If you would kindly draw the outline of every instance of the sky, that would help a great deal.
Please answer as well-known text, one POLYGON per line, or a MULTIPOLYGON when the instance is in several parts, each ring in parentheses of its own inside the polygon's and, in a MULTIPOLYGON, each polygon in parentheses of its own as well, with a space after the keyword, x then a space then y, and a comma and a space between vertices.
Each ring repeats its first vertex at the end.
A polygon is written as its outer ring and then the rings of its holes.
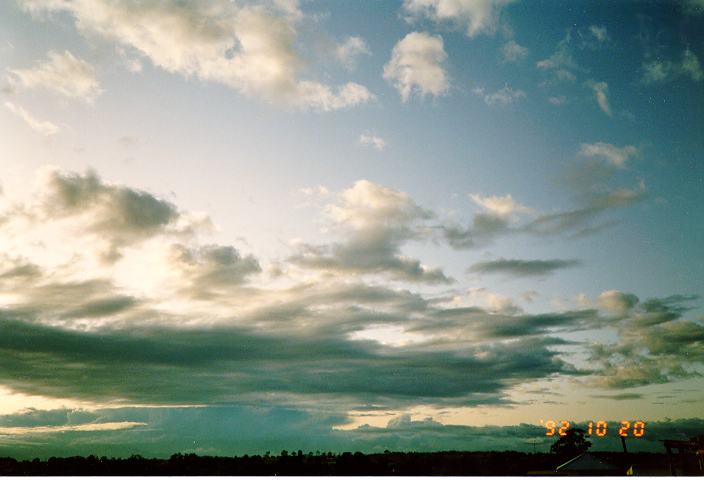
POLYGON ((207 1, 17 0, 0 5, 0 456, 131 455, 168 457, 172 452, 235 455, 281 451, 492 450, 547 451, 554 438, 545 435, 545 421, 610 422, 606 437, 591 437, 597 449, 619 448, 618 422, 646 421, 646 436, 629 440, 631 450, 662 451, 661 438, 686 439, 704 429, 704 207, 704 3, 648 1, 402 0, 338 2, 309 0, 207 1))

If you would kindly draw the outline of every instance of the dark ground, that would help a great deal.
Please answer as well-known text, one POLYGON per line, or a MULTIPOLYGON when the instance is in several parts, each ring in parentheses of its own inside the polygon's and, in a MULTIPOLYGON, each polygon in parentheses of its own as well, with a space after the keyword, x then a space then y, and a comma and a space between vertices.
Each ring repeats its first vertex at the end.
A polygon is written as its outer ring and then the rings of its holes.
MULTIPOLYGON (((137 455, 124 459, 91 456, 85 457, 51 458, 45 461, 39 459, 19 461, 11 458, 0 458, 0 475, 22 476, 65 475, 77 476, 86 475, 241 475, 444 475, 454 476, 475 475, 525 475, 529 472, 553 470, 567 459, 554 454, 511 452, 456 452, 410 453, 387 452, 378 454, 349 453, 304 453, 300 451, 293 453, 283 452, 279 455, 259 455, 236 457, 217 457, 175 454, 168 459, 147 459, 137 455)), ((629 454, 627 459, 622 453, 600 453, 600 457, 616 465, 636 464, 645 469, 667 470, 667 458, 665 454, 655 453, 641 453, 629 454)))

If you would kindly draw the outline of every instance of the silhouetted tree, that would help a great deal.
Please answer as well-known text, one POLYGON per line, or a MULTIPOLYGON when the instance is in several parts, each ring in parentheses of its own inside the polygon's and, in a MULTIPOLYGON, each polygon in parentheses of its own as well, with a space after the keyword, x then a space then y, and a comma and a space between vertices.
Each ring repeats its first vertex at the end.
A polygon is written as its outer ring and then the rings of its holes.
POLYGON ((550 452, 562 456, 575 456, 587 451, 591 447, 592 443, 585 438, 585 430, 578 428, 571 428, 566 431, 566 435, 560 437, 551 447, 550 452))

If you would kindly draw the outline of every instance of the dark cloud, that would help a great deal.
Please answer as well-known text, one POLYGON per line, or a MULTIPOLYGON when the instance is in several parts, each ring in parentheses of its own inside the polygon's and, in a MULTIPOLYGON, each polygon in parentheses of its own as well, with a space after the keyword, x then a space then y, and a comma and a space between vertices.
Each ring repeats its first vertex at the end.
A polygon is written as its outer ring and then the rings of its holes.
POLYGON ((16 288, 16 293, 20 299, 13 306, 14 311, 40 319, 56 322, 70 322, 79 319, 118 318, 122 314, 127 314, 141 306, 142 302, 135 297, 118 293, 116 288, 110 280, 98 279, 80 281, 50 282, 52 276, 42 270, 35 275, 33 283, 25 282, 23 288, 16 288))
POLYGON ((478 248, 488 244, 498 236, 509 233, 511 229, 507 218, 498 217, 490 214, 478 213, 474 218, 471 226, 465 228, 455 225, 445 225, 440 227, 445 239, 449 245, 456 249, 467 249, 478 248))
POLYGON ((623 189, 609 193, 591 200, 587 206, 568 211, 542 215, 523 227, 524 232, 541 235, 569 234, 575 236, 581 236, 601 230, 604 224, 593 225, 597 218, 602 214, 612 209, 624 207, 637 202, 645 198, 644 190, 636 191, 623 189))
POLYGON ((192 232, 194 225, 177 210, 176 206, 147 192, 103 182, 94 171, 90 170, 83 174, 69 173, 56 170, 44 170, 43 176, 41 200, 34 210, 28 210, 30 216, 36 221, 41 223, 52 222, 70 218, 75 222, 74 228, 85 233, 97 235, 99 240, 107 244, 103 253, 103 259, 113 261, 120 257, 122 247, 141 241, 159 234, 180 234, 192 232))
POLYGON ((590 360, 599 373, 595 380, 597 384, 611 388, 625 388, 651 384, 666 383, 678 379, 699 376, 699 369, 704 362, 704 325, 701 321, 685 320, 682 316, 689 308, 682 304, 694 300, 694 296, 677 295, 659 299, 651 299, 630 308, 626 314, 609 324, 619 330, 618 342, 606 344, 596 343, 590 345, 590 360))
POLYGON ((260 265, 256 258, 250 255, 243 257, 238 250, 231 246, 215 245, 208 245, 192 248, 179 244, 175 244, 171 246, 170 256, 173 264, 184 273, 187 279, 181 291, 191 296, 202 298, 208 298, 219 293, 224 294, 231 293, 231 289, 245 282, 248 276, 261 272, 260 265))
POLYGON ((505 259, 501 258, 497 260, 474 263, 469 269, 470 272, 485 273, 495 273, 512 275, 517 276, 544 276, 552 273, 560 269, 564 269, 574 267, 580 265, 579 260, 562 260, 558 259, 544 260, 533 260, 505 259))
POLYGON ((447 284, 453 282, 438 268, 430 268, 423 266, 419 260, 400 256, 397 252, 399 248, 391 242, 386 243, 386 239, 379 239, 379 242, 359 242, 353 241, 346 244, 335 244, 331 246, 318 247, 306 246, 299 253, 288 258, 288 261, 305 268, 344 273, 365 274, 384 274, 398 280, 434 284, 447 284))
POLYGON ((375 342, 353 341, 330 337, 266 335, 238 328, 132 328, 128 330, 103 329, 98 333, 62 329, 29 323, 19 315, 4 311, 0 323, 0 351, 5 360, 0 367, 0 383, 17 391, 51 396, 101 400, 118 398, 141 403, 212 403, 244 399, 249 394, 333 395, 355 403, 387 401, 391 403, 419 402, 490 403, 502 401, 506 389, 516 384, 574 370, 549 349, 550 341, 539 339, 524 339, 505 344, 468 345, 461 350, 443 349, 437 344, 432 350, 408 347, 401 350, 384 347, 375 342))
POLYGON ((593 398, 598 398, 614 400, 635 400, 642 399, 643 395, 639 393, 619 393, 621 394, 598 395, 592 395, 593 398))
POLYGON ((476 341, 486 341, 500 339, 530 337, 532 336, 559 343, 568 343, 563 340, 545 335, 592 328, 600 323, 596 310, 584 310, 555 313, 535 314, 517 314, 509 315, 498 313, 491 313, 477 307, 463 308, 440 309, 429 314, 430 319, 418 322, 411 327, 410 331, 451 333, 456 338, 470 338, 476 341))

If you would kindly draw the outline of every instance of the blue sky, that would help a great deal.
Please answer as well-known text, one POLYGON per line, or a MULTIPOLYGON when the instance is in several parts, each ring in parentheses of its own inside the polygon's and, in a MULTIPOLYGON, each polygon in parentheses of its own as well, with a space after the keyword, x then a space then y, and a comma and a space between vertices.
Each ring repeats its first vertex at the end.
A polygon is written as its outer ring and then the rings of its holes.
POLYGON ((499 434, 481 435, 471 428, 524 428, 518 450, 538 439, 547 446, 539 420, 642 419, 684 433, 700 423, 703 355, 704 199, 702 160, 704 121, 704 5, 700 2, 539 2, 487 0, 168 2, 22 0, 0 4, 0 59, 2 107, 0 111, 0 322, 5 333, 0 348, 0 451, 23 456, 30 442, 48 452, 82 453, 100 437, 132 451, 163 455, 170 449, 228 453, 279 449, 299 426, 295 421, 254 441, 255 427, 281 415, 302 419, 320 449, 503 448, 499 434), (176 412, 203 423, 196 446, 179 442, 179 428, 169 419, 176 412), (241 432, 207 434, 228 413, 243 424, 241 432))

